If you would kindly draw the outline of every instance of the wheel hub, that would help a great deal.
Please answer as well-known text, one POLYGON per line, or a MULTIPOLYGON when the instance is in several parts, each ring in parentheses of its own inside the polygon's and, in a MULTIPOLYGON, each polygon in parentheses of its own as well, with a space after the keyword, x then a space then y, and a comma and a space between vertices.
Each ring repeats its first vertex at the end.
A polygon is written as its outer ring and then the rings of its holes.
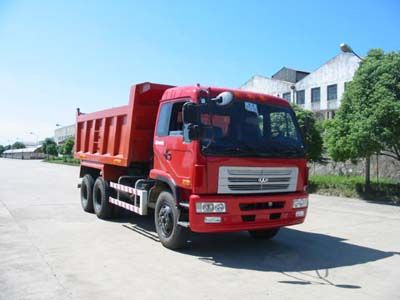
POLYGON ((173 230, 174 223, 173 222, 173 215, 172 210, 169 206, 164 204, 161 208, 158 214, 158 223, 160 230, 161 228, 162 233, 165 237, 169 237, 171 234, 173 230))

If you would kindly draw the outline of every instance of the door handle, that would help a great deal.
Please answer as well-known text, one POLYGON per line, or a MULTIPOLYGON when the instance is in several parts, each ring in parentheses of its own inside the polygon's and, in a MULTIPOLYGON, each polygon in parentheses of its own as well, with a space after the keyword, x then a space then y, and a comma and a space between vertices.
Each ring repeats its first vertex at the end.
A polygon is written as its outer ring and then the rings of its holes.
POLYGON ((166 160, 171 160, 172 159, 172 155, 170 151, 166 150, 168 151, 163 152, 165 153, 163 154, 166 160))

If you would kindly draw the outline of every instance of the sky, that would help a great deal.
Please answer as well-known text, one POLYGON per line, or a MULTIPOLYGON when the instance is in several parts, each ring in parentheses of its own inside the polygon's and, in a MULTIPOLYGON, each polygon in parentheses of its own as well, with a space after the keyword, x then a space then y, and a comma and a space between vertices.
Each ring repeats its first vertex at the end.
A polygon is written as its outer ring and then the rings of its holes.
POLYGON ((80 107, 83 113, 127 104, 130 86, 136 83, 148 81, 176 85, 190 85, 198 83, 209 86, 239 87, 254 75, 270 76, 283 66, 311 72, 340 52, 339 44, 346 41, 359 55, 364 55, 372 48, 381 48, 387 51, 400 51, 400 0, 366 1, 292 1, 288 0, 276 1, 261 0, 238 1, 234 0, 204 1, 155 1, 14 1, 0 0, 0 144, 8 144, 16 141, 33 142, 52 136, 57 124, 64 125, 74 124, 76 108, 80 107))

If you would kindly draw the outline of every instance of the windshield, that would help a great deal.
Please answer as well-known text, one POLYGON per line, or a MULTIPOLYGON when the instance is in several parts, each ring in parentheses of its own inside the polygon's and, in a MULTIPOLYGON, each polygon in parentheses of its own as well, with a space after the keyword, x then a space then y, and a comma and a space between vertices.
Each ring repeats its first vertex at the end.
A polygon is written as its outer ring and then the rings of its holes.
POLYGON ((201 142, 202 154, 209 155, 249 156, 270 157, 302 157, 305 155, 303 141, 294 113, 289 107, 283 107, 257 103, 250 101, 239 101, 237 100, 227 107, 214 106, 213 109, 206 105, 202 106, 201 111, 202 135, 201 142))

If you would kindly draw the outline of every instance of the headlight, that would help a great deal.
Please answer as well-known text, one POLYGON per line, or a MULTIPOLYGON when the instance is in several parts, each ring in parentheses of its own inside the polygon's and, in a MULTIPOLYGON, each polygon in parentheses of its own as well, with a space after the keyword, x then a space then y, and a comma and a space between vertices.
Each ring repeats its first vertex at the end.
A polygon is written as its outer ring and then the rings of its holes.
POLYGON ((221 202, 199 202, 197 203, 196 204, 196 212, 199 213, 225 213, 226 211, 226 207, 225 203, 221 202))
POLYGON ((308 205, 308 198, 301 198, 297 199, 294 199, 293 202, 293 208, 300 208, 307 207, 308 205))

